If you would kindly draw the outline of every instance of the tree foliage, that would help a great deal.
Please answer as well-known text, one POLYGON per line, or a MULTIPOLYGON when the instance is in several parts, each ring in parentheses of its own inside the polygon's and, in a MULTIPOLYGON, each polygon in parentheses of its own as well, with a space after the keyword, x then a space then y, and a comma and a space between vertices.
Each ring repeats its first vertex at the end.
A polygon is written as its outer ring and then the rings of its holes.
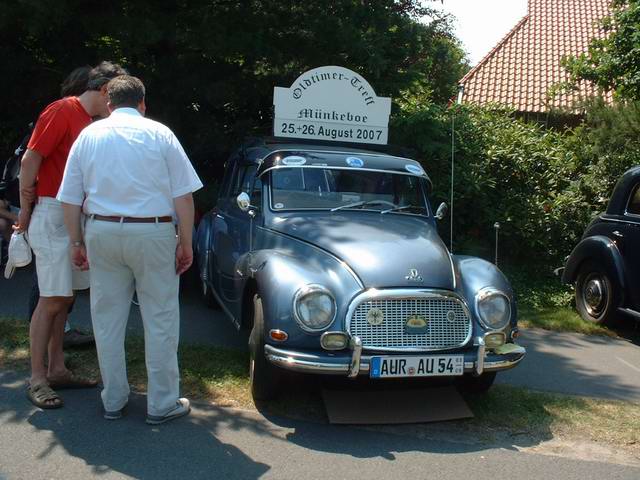
MULTIPOLYGON (((501 223, 500 240, 502 258, 513 264, 541 264, 548 268, 560 266, 579 240, 587 224, 598 213, 604 211, 616 181, 629 168, 640 163, 640 107, 635 104, 608 106, 597 100, 587 106, 587 116, 583 124, 571 130, 558 131, 514 118, 509 111, 488 107, 456 106, 448 110, 434 104, 400 101, 402 109, 392 122, 393 134, 415 150, 434 183, 433 200, 449 202, 450 187, 451 141, 452 121, 455 117, 454 248, 455 253, 476 254, 492 260, 494 241, 493 225, 497 221, 501 223)), ((448 241, 449 221, 441 224, 441 234, 448 241)))
POLYGON ((313 67, 335 64, 355 70, 369 80, 379 95, 391 96, 418 88, 429 92, 430 100, 444 103, 453 95, 456 82, 466 67, 460 46, 451 34, 449 23, 419 0, 320 0, 309 2, 290 0, 193 0, 188 2, 172 0, 117 0, 99 3, 76 0, 37 2, 30 0, 2 1, 0 7, 0 56, 10 61, 3 70, 0 87, 5 115, 0 121, 0 137, 6 151, 42 108, 57 96, 60 82, 76 66, 96 63, 104 59, 120 62, 147 85, 148 115, 165 123, 174 129, 201 172, 207 173, 211 165, 219 165, 230 148, 246 135, 271 132, 273 86, 288 86, 299 74, 313 67), (434 20, 426 25, 417 20, 428 13, 434 20))
POLYGON ((614 91, 620 98, 640 100, 640 0, 612 0, 613 11, 611 16, 602 20, 602 27, 607 35, 603 38, 592 40, 587 53, 568 59, 565 63, 574 81, 587 80, 593 82, 604 91, 614 91))

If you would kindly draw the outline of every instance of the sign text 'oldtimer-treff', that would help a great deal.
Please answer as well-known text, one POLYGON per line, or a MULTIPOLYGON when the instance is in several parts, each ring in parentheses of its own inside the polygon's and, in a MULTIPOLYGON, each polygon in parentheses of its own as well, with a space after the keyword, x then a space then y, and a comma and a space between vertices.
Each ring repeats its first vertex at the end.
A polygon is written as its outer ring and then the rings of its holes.
POLYGON ((372 87, 363 77, 348 69, 337 66, 324 66, 306 72, 296 79, 290 88, 274 87, 274 136, 360 143, 386 144, 388 139, 388 124, 391 102, 390 98, 377 97, 372 87))

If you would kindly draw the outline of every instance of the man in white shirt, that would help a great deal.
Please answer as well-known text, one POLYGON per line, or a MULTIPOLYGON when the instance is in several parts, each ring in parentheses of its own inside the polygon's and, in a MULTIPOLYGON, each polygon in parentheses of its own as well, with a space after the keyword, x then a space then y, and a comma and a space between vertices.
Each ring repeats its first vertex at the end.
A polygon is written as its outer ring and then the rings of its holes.
POLYGON ((72 243, 72 261, 80 269, 90 269, 91 313, 103 385, 102 398, 107 419, 119 419, 128 400, 129 388, 126 372, 124 341, 131 301, 135 288, 139 302, 145 331, 145 354, 148 377, 147 424, 158 424, 190 413, 189 400, 179 397, 179 375, 177 357, 179 330, 178 276, 188 269, 193 260, 192 243, 194 208, 192 195, 202 184, 175 135, 164 125, 145 118, 144 85, 135 77, 124 75, 110 81, 107 87, 111 115, 106 119, 95 122, 83 130, 71 149, 57 199, 64 204, 65 221, 72 243), (81 228, 81 208, 87 217, 84 243, 81 228), (177 217, 177 236, 172 217, 177 217))

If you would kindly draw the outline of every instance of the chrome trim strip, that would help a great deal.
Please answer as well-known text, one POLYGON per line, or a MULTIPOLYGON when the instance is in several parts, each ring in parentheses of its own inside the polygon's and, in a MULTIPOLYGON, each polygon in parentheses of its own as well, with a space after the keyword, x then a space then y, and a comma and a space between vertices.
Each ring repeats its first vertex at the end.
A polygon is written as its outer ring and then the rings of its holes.
POLYGON ((480 375, 484 372, 484 365, 486 350, 484 339, 483 337, 478 337, 477 340, 478 347, 477 354, 477 358, 475 368, 475 374, 480 375))
POLYGON ((451 267, 453 282, 453 290, 457 290, 457 283, 456 278, 455 269, 453 261, 452 255, 449 251, 448 254, 451 267))
POLYGON ((347 377, 352 378, 357 377, 360 371, 360 367, 362 348, 362 340, 358 337, 352 337, 353 352, 351 361, 347 377))
POLYGON ((460 344, 439 348, 419 347, 389 348, 364 346, 363 348, 368 351, 381 352, 425 352, 449 350, 463 346, 468 343, 471 338, 473 329, 473 319, 469 307, 464 299, 452 291, 435 289, 410 289, 400 288, 398 289, 369 289, 357 295, 351 302, 347 311, 345 322, 345 332, 350 333, 351 320, 355 311, 361 303, 372 300, 385 300, 420 299, 424 298, 447 299, 454 299, 460 302, 469 319, 469 328, 466 338, 460 344))

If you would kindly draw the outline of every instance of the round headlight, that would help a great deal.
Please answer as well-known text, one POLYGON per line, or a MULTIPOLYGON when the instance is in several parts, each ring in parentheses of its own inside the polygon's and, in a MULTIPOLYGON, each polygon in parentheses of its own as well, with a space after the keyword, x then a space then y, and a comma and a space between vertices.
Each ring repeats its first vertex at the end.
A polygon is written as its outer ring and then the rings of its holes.
POLYGON ((511 315, 510 301, 506 294, 498 290, 488 288, 480 290, 476 296, 476 311, 481 321, 486 328, 494 330, 499 330, 504 328, 509 322, 511 315))
POLYGON ((319 285, 308 285, 299 289, 294 298, 294 316, 302 329, 312 332, 323 330, 330 326, 335 317, 336 311, 336 304, 334 299, 330 292, 325 288, 319 285))

